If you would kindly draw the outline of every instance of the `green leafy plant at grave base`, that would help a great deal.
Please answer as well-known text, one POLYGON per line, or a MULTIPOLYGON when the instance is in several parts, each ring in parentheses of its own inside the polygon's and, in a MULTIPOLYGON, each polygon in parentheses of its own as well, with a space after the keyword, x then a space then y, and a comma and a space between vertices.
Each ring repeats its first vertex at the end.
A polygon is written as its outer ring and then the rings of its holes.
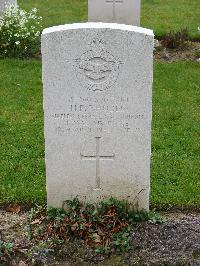
POLYGON ((200 50, 196 51, 195 55, 197 59, 200 58, 200 50))
POLYGON ((17 57, 21 58, 35 55, 40 49, 40 36, 42 27, 41 26, 41 17, 37 16, 37 10, 33 9, 29 12, 24 11, 17 6, 12 5, 7 7, 4 14, 0 19, 0 57, 17 57))
POLYGON ((111 248, 117 252, 115 253, 127 252, 130 248, 130 234, 131 230, 130 227, 128 227, 123 229, 120 232, 113 235, 111 244, 111 248))
POLYGON ((152 212, 140 211, 134 211, 130 204, 126 201, 122 201, 112 198, 101 202, 97 204, 83 204, 76 198, 70 201, 66 201, 63 205, 64 209, 52 208, 48 208, 46 212, 43 207, 36 210, 32 210, 30 216, 30 236, 38 240, 46 241, 51 239, 53 244, 60 244, 75 237, 84 240, 85 244, 90 246, 95 247, 97 253, 103 253, 116 252, 118 253, 128 251, 129 247, 131 227, 137 222, 146 221, 150 221, 155 223, 159 223, 163 222, 162 218, 159 215, 152 212))
POLYGON ((163 37, 162 43, 166 48, 175 49, 183 49, 187 47, 186 41, 190 39, 189 38, 187 27, 176 32, 175 31, 171 31, 163 37))
POLYGON ((10 256, 13 252, 13 243, 7 242, 9 243, 0 240, 0 262, 6 261, 7 258, 10 257, 10 256))
POLYGON ((53 250, 49 248, 49 243, 47 242, 40 242, 42 243, 38 243, 38 245, 34 245, 28 250, 27 255, 28 260, 31 261, 31 265, 46 265, 47 258, 49 253, 53 252, 53 250))

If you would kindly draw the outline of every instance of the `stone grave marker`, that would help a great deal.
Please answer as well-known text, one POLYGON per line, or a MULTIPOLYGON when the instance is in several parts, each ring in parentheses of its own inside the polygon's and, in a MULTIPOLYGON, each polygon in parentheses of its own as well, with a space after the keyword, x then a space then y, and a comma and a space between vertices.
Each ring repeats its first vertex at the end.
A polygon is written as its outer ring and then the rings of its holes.
POLYGON ((83 23, 52 27, 44 30, 42 36, 42 55, 44 98, 45 147, 48 205, 61 208, 63 201, 77 197, 83 201, 95 202, 102 199, 112 197, 129 200, 136 208, 149 210, 150 170, 152 102, 153 36, 152 30, 119 24, 95 23, 83 23))
POLYGON ((17 5, 17 0, 0 0, 0 13, 3 13, 6 7, 6 6, 11 5, 17 5))
POLYGON ((112 22, 138 26, 140 25, 140 10, 141 0, 88 0, 88 21, 93 22, 112 22))

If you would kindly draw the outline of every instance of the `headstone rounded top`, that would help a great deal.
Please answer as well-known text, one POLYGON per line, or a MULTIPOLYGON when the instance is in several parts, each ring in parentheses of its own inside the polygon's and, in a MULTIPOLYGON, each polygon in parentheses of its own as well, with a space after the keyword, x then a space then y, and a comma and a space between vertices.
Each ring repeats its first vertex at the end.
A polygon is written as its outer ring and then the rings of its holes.
POLYGON ((147 35, 154 36, 153 30, 148 29, 140 27, 129 25, 113 23, 94 22, 90 22, 86 23, 79 23, 67 24, 63 25, 55 26, 48 28, 44 29, 42 35, 60 31, 72 30, 83 29, 109 29, 126 31, 130 31, 147 35))

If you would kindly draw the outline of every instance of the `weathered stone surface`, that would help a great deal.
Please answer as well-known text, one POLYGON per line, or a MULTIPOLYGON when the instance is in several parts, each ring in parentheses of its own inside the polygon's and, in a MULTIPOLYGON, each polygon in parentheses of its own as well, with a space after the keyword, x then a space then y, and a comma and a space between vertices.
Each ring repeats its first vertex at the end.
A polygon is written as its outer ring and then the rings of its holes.
POLYGON ((152 90, 153 32, 146 29, 118 24, 94 23, 83 23, 52 27, 43 31, 42 38, 42 50, 43 72, 45 131, 45 146, 48 205, 57 207, 62 205, 63 201, 78 196, 81 201, 96 201, 113 196, 119 199, 127 199, 140 209, 148 209, 149 205, 150 169, 151 144, 152 90))
POLYGON ((88 0, 88 20, 92 22, 110 22, 121 23, 130 25, 139 26, 140 24, 140 18, 141 0, 88 0))
POLYGON ((0 0, 0 13, 4 12, 4 11, 6 7, 6 6, 11 5, 17 5, 17 0, 0 0))

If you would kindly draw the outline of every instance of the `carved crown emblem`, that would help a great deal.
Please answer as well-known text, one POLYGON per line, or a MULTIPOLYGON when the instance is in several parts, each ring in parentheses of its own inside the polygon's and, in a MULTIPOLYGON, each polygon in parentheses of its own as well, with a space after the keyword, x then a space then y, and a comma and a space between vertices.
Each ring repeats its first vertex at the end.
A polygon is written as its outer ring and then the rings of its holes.
POLYGON ((89 90, 96 91, 103 91, 113 86, 116 81, 119 74, 119 70, 121 62, 114 57, 111 53, 106 50, 102 41, 98 39, 94 39, 90 45, 90 49, 81 55, 79 58, 75 59, 76 63, 76 67, 77 77, 81 85, 89 90))

